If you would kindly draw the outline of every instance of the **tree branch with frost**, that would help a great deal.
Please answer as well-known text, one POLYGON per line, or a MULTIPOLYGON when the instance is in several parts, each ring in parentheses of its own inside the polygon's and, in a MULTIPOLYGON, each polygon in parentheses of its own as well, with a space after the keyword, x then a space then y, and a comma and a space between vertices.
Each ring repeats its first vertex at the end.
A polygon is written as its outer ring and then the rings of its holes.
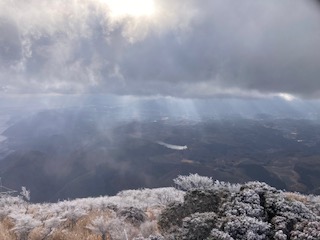
POLYGON ((26 187, 22 186, 22 191, 20 193, 21 196, 25 198, 24 199, 27 201, 30 201, 30 190, 27 190, 26 187))
POLYGON ((23 200, 25 200, 24 204, 25 208, 25 213, 29 212, 28 211, 30 198, 30 190, 27 190, 26 187, 22 186, 20 194, 21 195, 23 200))

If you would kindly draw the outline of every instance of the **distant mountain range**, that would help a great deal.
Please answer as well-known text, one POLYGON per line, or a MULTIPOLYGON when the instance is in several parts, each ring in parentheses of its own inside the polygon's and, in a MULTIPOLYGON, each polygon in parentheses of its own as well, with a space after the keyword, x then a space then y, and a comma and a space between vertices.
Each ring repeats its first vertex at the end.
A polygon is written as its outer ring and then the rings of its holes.
POLYGON ((216 179, 233 182, 244 182, 254 180, 263 181, 277 188, 306 193, 319 193, 320 179, 320 168, 318 162, 320 154, 320 126, 317 120, 285 119, 264 116, 253 118, 234 117, 221 119, 207 118, 200 120, 164 117, 146 110, 141 120, 125 117, 120 121, 121 111, 117 108, 99 108, 91 106, 86 108, 69 108, 38 111, 11 122, 9 127, 2 134, 7 139, 1 143, 2 149, 6 149, 0 161, 0 175, 4 183, 10 188, 17 189, 22 185, 30 188, 33 194, 32 201, 38 202, 62 199, 113 194, 124 189, 171 186, 171 179, 180 174, 198 173, 202 175, 212 176, 216 179), (167 147, 159 142, 179 147, 167 147))

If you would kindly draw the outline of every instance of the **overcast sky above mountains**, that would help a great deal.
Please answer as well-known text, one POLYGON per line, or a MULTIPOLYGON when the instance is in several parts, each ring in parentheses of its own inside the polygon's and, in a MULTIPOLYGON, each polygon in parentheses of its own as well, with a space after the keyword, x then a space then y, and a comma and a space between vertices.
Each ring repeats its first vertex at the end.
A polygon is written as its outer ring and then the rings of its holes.
POLYGON ((0 95, 13 94, 48 93, 108 93, 124 95, 150 96, 157 95, 190 98, 197 97, 204 98, 222 96, 243 97, 283 96, 288 98, 292 95, 303 98, 320 98, 320 8, 312 1, 284 0, 270 0, 266 1, 252 0, 237 1, 233 0, 138 0, 134 6, 129 0, 75 0, 71 1, 59 0, 0 0, 0 95))

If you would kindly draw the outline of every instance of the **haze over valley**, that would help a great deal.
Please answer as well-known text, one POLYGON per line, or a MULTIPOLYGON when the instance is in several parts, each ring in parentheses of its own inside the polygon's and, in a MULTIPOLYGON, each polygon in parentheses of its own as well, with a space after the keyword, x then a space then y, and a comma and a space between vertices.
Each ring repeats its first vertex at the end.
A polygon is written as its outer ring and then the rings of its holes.
POLYGON ((26 185, 32 191, 32 201, 38 202, 80 197, 111 195, 125 189, 172 186, 172 179, 179 174, 197 173, 213 177, 218 180, 239 183, 255 180, 263 181, 277 188, 306 193, 319 194, 320 174, 318 160, 320 153, 320 125, 317 107, 310 111, 310 106, 317 105, 316 101, 292 103, 281 99, 265 100, 182 100, 170 98, 153 98, 138 99, 134 97, 96 96, 89 96, 85 99, 78 96, 70 96, 59 102, 56 97, 46 98, 29 98, 28 106, 23 102, 7 102, 6 107, 2 107, 2 131, 0 173, 4 185, 13 189, 26 185), (272 103, 276 106, 266 109, 272 103))

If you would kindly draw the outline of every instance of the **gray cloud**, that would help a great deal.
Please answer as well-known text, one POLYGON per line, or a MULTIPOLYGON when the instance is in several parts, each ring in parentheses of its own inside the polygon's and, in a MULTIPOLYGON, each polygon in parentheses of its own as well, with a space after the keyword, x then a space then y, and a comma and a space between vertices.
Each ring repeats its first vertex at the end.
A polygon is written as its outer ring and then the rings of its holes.
POLYGON ((251 97, 270 96, 286 93, 309 98, 320 96, 320 10, 312 1, 285 0, 281 1, 273 0, 264 1, 250 0, 237 1, 227 0, 174 0, 155 0, 156 13, 149 17, 113 16, 104 0, 60 1, 38 0, 19 1, 0 0, 0 94, 21 93, 91 93, 100 92, 136 95, 164 95, 180 97, 203 97, 226 96, 251 97))

